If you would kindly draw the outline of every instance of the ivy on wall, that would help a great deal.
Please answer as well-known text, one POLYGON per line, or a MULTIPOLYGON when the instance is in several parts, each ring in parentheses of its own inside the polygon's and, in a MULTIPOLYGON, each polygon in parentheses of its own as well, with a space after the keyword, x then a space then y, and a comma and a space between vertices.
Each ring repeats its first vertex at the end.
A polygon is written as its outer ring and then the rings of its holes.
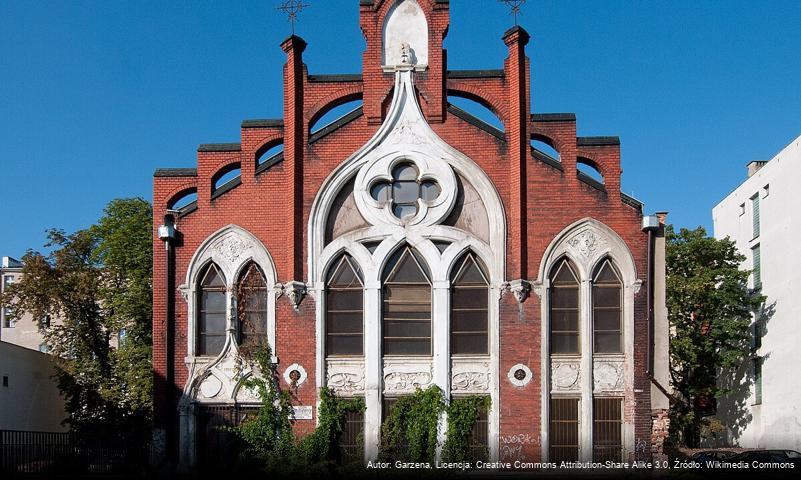
MULTIPOLYGON (((485 396, 454 397, 447 409, 447 438, 443 448, 443 460, 451 462, 460 462, 475 461, 470 448, 470 442, 471 434, 481 411, 488 411, 491 403, 490 397, 485 396)), ((488 458, 488 452, 484 451, 480 456, 484 459, 488 458)))
MULTIPOLYGON (((263 401, 257 413, 239 425, 228 429, 245 443, 242 457, 244 469, 256 469, 278 474, 329 474, 342 467, 339 449, 339 441, 345 426, 347 412, 365 412, 364 397, 339 398, 328 388, 320 389, 320 402, 317 412, 317 428, 310 434, 297 442, 292 429, 292 409, 290 392, 281 389, 277 367, 271 360, 270 346, 261 345, 250 350, 244 360, 252 365, 256 374, 246 380, 243 386, 255 390, 263 401)), ((434 462, 438 445, 438 429, 443 415, 447 412, 447 430, 442 452, 443 459, 452 462, 471 461, 470 436, 480 411, 490 407, 490 397, 476 396, 456 398, 448 404, 439 386, 433 385, 426 389, 398 398, 382 426, 382 443, 380 457, 382 461, 434 462)))

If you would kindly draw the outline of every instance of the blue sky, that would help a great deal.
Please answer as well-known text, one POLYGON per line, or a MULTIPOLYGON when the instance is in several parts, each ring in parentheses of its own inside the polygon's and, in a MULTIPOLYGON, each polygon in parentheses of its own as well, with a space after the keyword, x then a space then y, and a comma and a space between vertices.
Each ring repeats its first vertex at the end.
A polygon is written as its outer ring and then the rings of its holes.
MULTIPOLYGON (((241 119, 280 117, 282 111, 281 74, 284 55, 278 45, 290 32, 289 23, 275 8, 279 1, 64 1, 36 2, 0 0, 0 217, 3 223, 0 255, 21 256, 27 248, 41 249, 46 228, 56 227, 71 231, 91 225, 111 198, 130 196, 151 197, 152 173, 156 167, 193 167, 199 143, 238 141, 241 119)), ((532 65, 532 107, 535 112, 576 112, 579 135, 620 135, 622 142, 623 190, 645 202, 647 211, 668 210, 675 225, 711 227, 711 208, 745 178, 745 164, 752 159, 767 159, 801 133, 801 2, 793 1, 547 1, 529 1, 519 22, 533 35, 528 50, 532 65)), ((310 43, 304 58, 310 73, 358 73, 364 42, 358 28, 358 0, 308 0, 296 32, 310 43)), ((514 21, 496 0, 451 0, 451 29, 445 43, 451 69, 500 68, 506 52, 500 36, 514 21)))

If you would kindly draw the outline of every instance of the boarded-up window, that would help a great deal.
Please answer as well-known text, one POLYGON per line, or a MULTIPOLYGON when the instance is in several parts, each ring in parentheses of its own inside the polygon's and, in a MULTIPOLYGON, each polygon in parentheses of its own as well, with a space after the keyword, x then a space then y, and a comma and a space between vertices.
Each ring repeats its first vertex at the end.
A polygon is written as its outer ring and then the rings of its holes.
POLYGON ((574 269, 567 259, 563 259, 552 268, 550 280, 551 284, 549 301, 550 305, 550 350, 552 354, 579 354, 579 283, 574 269))
POLYGON ((202 274, 198 292, 197 353, 202 356, 215 356, 221 352, 225 342, 226 320, 226 289, 224 279, 216 264, 210 264, 202 274))
POLYGON ((453 355, 468 354, 488 354, 488 304, 489 294, 488 281, 473 254, 469 253, 458 262, 452 272, 451 301, 451 351, 453 355))
POLYGON ((549 461, 556 463, 578 461, 579 442, 578 421, 579 398, 552 398, 550 402, 549 441, 549 461))
POLYGON ((363 286, 356 263, 349 255, 343 255, 338 261, 334 263, 327 280, 326 313, 326 354, 330 356, 344 355, 349 356, 359 356, 363 354, 363 286))
POLYGON ((344 420, 343 429, 339 438, 339 460, 342 465, 360 463, 363 459, 363 450, 364 446, 363 441, 364 417, 364 413, 360 411, 347 411, 344 415, 344 420))
POLYGON ((237 289, 237 304, 239 321, 238 332, 240 345, 267 345, 268 301, 268 290, 266 281, 262 272, 255 263, 250 263, 244 270, 237 289))
POLYGON ((410 248, 406 247, 392 257, 387 265, 383 291, 383 355, 431 355, 431 284, 423 266, 423 261, 416 256, 410 248))
POLYGON ((622 353, 622 284, 615 270, 609 260, 605 260, 597 270, 593 279, 592 300, 593 311, 594 353, 622 353))
POLYGON ((593 403, 593 459, 598 462, 613 461, 617 462, 621 461, 622 455, 622 399, 618 398, 594 398, 593 403))

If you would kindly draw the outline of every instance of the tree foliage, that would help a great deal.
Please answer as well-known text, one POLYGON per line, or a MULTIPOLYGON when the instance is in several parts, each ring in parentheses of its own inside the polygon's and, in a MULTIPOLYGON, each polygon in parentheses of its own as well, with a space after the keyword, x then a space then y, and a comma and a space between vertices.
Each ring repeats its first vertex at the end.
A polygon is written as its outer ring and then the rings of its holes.
POLYGON ((708 236, 704 228, 700 227, 694 230, 681 229, 677 234, 671 226, 666 230, 667 304, 671 329, 670 352, 672 385, 676 394, 671 410, 671 432, 675 441, 691 447, 698 447, 705 415, 714 409, 715 399, 723 393, 716 380, 721 370, 735 366, 749 354, 750 338, 749 328, 752 320, 752 314, 765 300, 758 292, 749 291, 747 284, 750 272, 739 269, 745 258, 737 250, 735 244, 729 239, 718 240, 708 236))
POLYGON ((151 234, 152 210, 147 200, 137 199, 116 199, 109 203, 98 223, 87 229, 70 234, 54 229, 47 232, 49 255, 30 250, 23 256, 22 278, 11 287, 1 300, 19 314, 28 313, 39 319, 48 315, 60 321, 38 323, 45 343, 56 362, 56 381, 66 400, 67 422, 76 432, 91 434, 106 432, 121 435, 148 434, 152 399, 151 351, 152 251, 151 234))

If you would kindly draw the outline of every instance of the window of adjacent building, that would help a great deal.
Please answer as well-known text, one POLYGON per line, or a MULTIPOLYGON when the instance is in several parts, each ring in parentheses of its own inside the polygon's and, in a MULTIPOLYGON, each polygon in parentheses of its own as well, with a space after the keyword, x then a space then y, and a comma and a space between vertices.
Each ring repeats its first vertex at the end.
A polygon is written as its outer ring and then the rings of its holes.
POLYGON ((4 307, 2 311, 3 323, 3 328, 14 328, 16 323, 14 318, 13 311, 8 307, 4 307))
POLYGON ((550 309, 550 346, 552 354, 579 354, 579 283, 574 269, 567 259, 563 259, 552 268, 550 279, 551 284, 549 301, 550 309))
POLYGON ((412 217, 418 213, 418 200, 431 201, 437 198, 440 193, 440 186, 433 180, 420 180, 418 168, 409 163, 401 163, 392 169, 392 179, 374 184, 371 188, 371 195, 377 202, 390 202, 393 214, 400 219, 412 217))
POLYGON ((753 238, 759 237, 760 233, 760 199, 758 193, 751 198, 752 211, 753 231, 753 238))
POLYGON ((613 461, 617 462, 621 461, 622 449, 622 398, 593 398, 593 460, 597 462, 613 461))
POLYGON ((744 215, 746 210, 745 205, 745 203, 741 203, 739 207, 739 214, 740 216, 744 215))
POLYGON ((559 464, 563 461, 569 462, 578 461, 579 439, 578 419, 579 403, 579 398, 551 398, 550 402, 549 417, 549 461, 559 464))
POLYGON ((763 357, 756 357, 752 359, 753 364, 754 376, 754 393, 755 397, 754 404, 762 404, 762 371, 763 357))
POLYGON ((13 276, 9 275, 5 275, 3 279, 3 285, 4 289, 13 283, 14 283, 14 281, 13 276))
POLYGON ((41 343, 38 348, 39 352, 44 353, 49 353, 49 349, 47 345, 45 343, 41 343))
POLYGON ((754 289, 761 289, 762 285, 761 272, 761 249, 759 243, 752 248, 752 261, 753 285, 754 289))
POLYGON ((344 355, 363 356, 363 286, 358 269, 353 259, 348 255, 343 255, 334 263, 327 280, 326 305, 326 354, 330 356, 344 355))
POLYGON ((386 267, 386 274, 383 290, 383 355, 431 355, 431 284, 424 268, 424 261, 418 258, 408 246, 395 253, 386 267))
POLYGON ((237 295, 237 305, 239 322, 238 331, 240 345, 267 345, 268 305, 268 288, 264 275, 256 264, 251 262, 245 269, 238 284, 237 295))
POLYGON ((40 318, 39 323, 39 328, 42 329, 47 329, 51 327, 51 316, 49 315, 45 315, 40 318))
POLYGON ((361 463, 363 459, 363 451, 364 445, 363 441, 364 421, 364 413, 360 411, 348 411, 344 413, 343 424, 343 428, 340 434, 338 443, 339 455, 339 463, 345 465, 361 463))
POLYGON ((622 353, 622 307, 621 303, 622 297, 622 283, 609 260, 605 260, 598 269, 593 280, 592 296, 594 341, 594 353, 622 353))
POLYGON ((472 253, 467 253, 456 265, 451 276, 451 351, 453 355, 476 354, 488 354, 488 308, 489 292, 488 281, 485 274, 472 253))
POLYGON ((766 184, 763 188, 762 194, 762 198, 764 198, 769 196, 770 192, 769 188, 770 188, 769 184, 766 184))
POLYGON ((214 356, 220 353, 225 343, 226 321, 226 289, 224 279, 216 264, 209 264, 201 278, 198 295, 197 351, 200 356, 214 356))

